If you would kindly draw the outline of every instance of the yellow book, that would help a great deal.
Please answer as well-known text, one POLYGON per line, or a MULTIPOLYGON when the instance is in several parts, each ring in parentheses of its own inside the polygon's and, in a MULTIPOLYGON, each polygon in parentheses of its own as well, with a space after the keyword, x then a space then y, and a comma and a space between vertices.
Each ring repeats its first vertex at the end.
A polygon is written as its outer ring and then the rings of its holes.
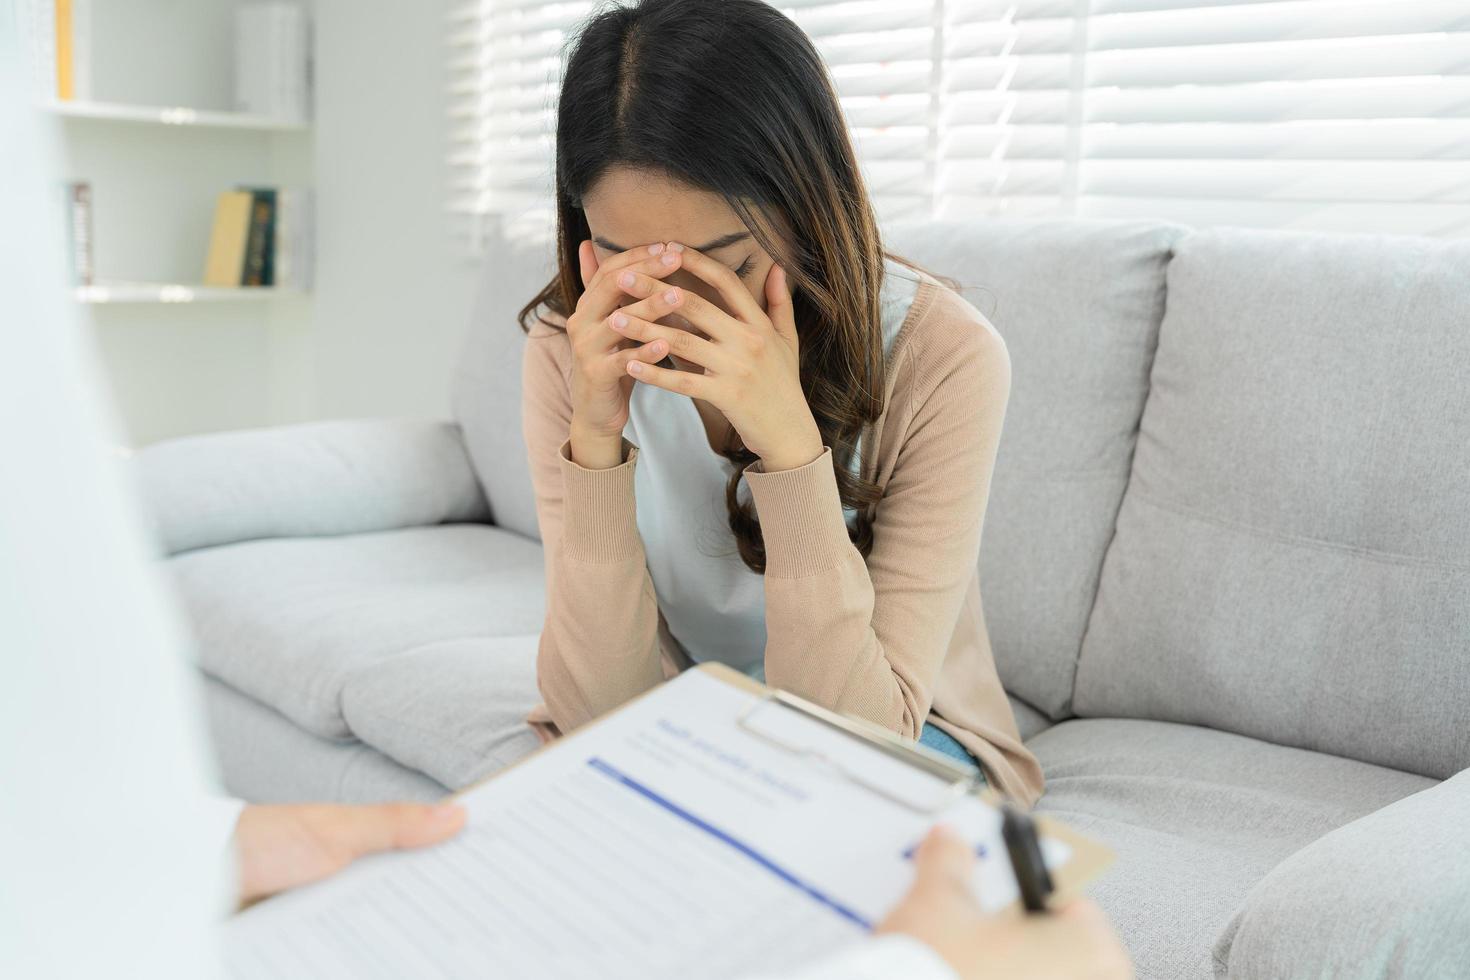
POLYGON ((57 98, 62 101, 69 101, 75 98, 75 85, 72 0, 55 0, 55 47, 57 79, 57 98))
POLYGON ((252 195, 250 191, 229 191, 220 194, 217 201, 204 277, 205 285, 224 287, 239 287, 243 281, 246 254, 251 215, 252 195))

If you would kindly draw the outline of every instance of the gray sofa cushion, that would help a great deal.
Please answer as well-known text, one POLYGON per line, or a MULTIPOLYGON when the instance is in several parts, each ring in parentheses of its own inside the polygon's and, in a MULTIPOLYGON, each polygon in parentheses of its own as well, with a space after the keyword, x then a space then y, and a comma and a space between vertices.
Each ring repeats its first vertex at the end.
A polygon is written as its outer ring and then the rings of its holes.
POLYGON ((521 375, 525 337, 516 320, 517 311, 551 279, 553 264, 549 247, 513 243, 495 238, 488 247, 480 285, 453 382, 453 410, 463 430, 468 452, 491 504, 494 523, 539 541, 539 532, 521 423, 521 375))
POLYGON ((1328 832, 1392 802, 1434 785, 1430 779, 1346 759, 1278 746, 1232 734, 1167 723, 1119 719, 1066 721, 1039 734, 1026 743, 1043 764, 1048 788, 1038 807, 1115 849, 1119 860, 1089 889, 1120 929, 1142 979, 1172 980, 1213 976, 1212 946, 1251 887, 1284 858, 1328 832))
POLYGON ((1164 268, 1181 227, 1147 222, 983 222, 898 225, 888 231, 887 243, 895 252, 960 283, 966 297, 994 322, 1010 350, 1012 390, 992 486, 980 559, 982 595, 998 671, 1006 687, 1055 720, 1069 715, 1074 672, 1102 560, 1127 478, 1164 300, 1164 268))
POLYGON ((449 790, 428 777, 392 761, 359 740, 329 740, 307 733, 289 719, 218 681, 204 677, 204 702, 212 741, 226 793, 256 803, 320 802, 367 803, 395 801, 432 801, 444 798, 449 790))
POLYGON ((1469 772, 1400 801, 1329 834, 1285 860, 1254 888, 1215 948, 1216 976, 1250 980, 1313 976, 1347 980, 1470 976, 1470 779, 1469 772))
POLYGON ((167 554, 263 538, 352 534, 439 523, 488 520, 489 507, 468 459, 458 426, 451 423, 405 419, 377 419, 322 422, 174 439, 152 445, 139 452, 131 463, 160 541, 167 554))
POLYGON ((1053 723, 1051 719, 1030 705, 1012 695, 1007 695, 1014 714, 1019 734, 1024 741, 1050 727, 1053 723))
POLYGON ((540 741, 524 720, 530 708, 540 702, 535 666, 539 634, 513 636, 463 638, 428 644, 351 672, 342 691, 343 716, 354 735, 400 763, 423 772, 456 791, 525 757, 540 746, 540 741))
MULTIPOLYGON (((483 525, 445 525, 333 538, 265 540, 185 553, 168 562, 198 641, 200 665, 208 673, 283 714, 309 732, 325 738, 347 738, 354 734, 343 712, 343 692, 350 679, 390 659, 448 641, 538 633, 545 612, 541 546, 518 535, 483 525)), ((517 710, 520 721, 536 701, 530 697, 517 710)))
POLYGON ((1180 243, 1168 273, 1168 301, 1130 483, 1107 558, 1077 677, 1076 710, 1081 715, 1144 717, 1201 724, 1443 778, 1470 765, 1470 242, 1359 236, 1322 236, 1219 229, 1195 234, 1180 243))

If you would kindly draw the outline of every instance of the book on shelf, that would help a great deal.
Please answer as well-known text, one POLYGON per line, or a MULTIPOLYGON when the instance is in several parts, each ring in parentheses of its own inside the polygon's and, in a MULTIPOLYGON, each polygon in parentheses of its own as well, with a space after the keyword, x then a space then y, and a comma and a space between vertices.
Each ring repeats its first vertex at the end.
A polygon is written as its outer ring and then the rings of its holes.
POLYGON ((246 251, 250 226, 253 196, 250 192, 237 190, 220 193, 217 199, 204 276, 205 286, 236 287, 243 283, 246 251))
POLYGON ((25 41, 36 96, 42 101, 86 101, 92 98, 92 0, 17 0, 17 25, 25 41))
POLYGON ((277 286, 307 291, 312 284, 314 249, 314 193, 308 188, 278 188, 276 199, 277 209, 273 243, 273 279, 277 286))
POLYGON ((65 191, 68 214, 68 240, 74 286, 89 286, 95 282, 95 270, 93 244, 92 199, 91 185, 83 180, 65 184, 65 191))
POLYGON ((252 2, 240 6, 235 12, 235 108, 242 113, 304 121, 310 115, 311 64, 309 19, 305 8, 296 2, 252 2))
POLYGON ((273 273, 273 244, 276 207, 276 193, 274 189, 253 187, 250 191, 252 199, 242 285, 249 286, 268 286, 275 285, 273 273))
POLYGON ((309 289, 312 266, 312 194, 310 190, 257 187, 243 187, 220 194, 217 200, 205 268, 205 285, 222 287, 274 287, 301 290, 309 289))

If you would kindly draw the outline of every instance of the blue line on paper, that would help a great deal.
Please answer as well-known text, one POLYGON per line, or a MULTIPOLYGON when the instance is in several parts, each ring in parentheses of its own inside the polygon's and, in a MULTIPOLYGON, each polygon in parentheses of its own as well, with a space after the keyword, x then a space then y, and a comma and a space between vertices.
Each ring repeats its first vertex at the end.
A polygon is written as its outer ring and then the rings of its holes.
POLYGON ((633 779, 598 757, 588 759, 589 766, 690 824, 728 845, 779 878, 837 914, 870 932, 874 925, 863 916, 798 878, 755 849, 662 796, 652 789, 633 779))
MULTIPOLYGON (((907 860, 913 861, 919 844, 915 843, 903 851, 902 856, 907 860)), ((975 849, 976 857, 981 859, 985 858, 987 854, 987 850, 984 844, 976 844, 975 849)))

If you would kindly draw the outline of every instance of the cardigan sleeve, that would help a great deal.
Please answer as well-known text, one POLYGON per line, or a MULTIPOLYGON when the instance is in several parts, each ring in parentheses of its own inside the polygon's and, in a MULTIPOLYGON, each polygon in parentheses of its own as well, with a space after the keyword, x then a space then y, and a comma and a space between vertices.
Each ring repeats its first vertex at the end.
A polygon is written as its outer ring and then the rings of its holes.
POLYGON ((624 441, 624 463, 608 469, 590 470, 572 462, 568 442, 571 417, 569 349, 564 332, 540 325, 528 337, 523 365, 523 425, 546 564, 546 616, 538 648, 537 679, 550 719, 564 732, 583 724, 657 685, 664 677, 657 636, 658 610, 636 522, 634 483, 637 449, 624 441))
POLYGON ((932 704, 934 688, 978 560, 982 522, 1009 390, 1010 366, 1004 343, 988 324, 975 322, 952 351, 918 353, 904 369, 915 371, 909 404, 892 424, 904 425, 894 469, 876 509, 871 552, 866 561, 849 540, 829 449, 812 464, 767 474, 756 462, 745 473, 763 530, 766 552, 767 681, 831 709, 863 717, 910 739, 917 738, 932 704))

